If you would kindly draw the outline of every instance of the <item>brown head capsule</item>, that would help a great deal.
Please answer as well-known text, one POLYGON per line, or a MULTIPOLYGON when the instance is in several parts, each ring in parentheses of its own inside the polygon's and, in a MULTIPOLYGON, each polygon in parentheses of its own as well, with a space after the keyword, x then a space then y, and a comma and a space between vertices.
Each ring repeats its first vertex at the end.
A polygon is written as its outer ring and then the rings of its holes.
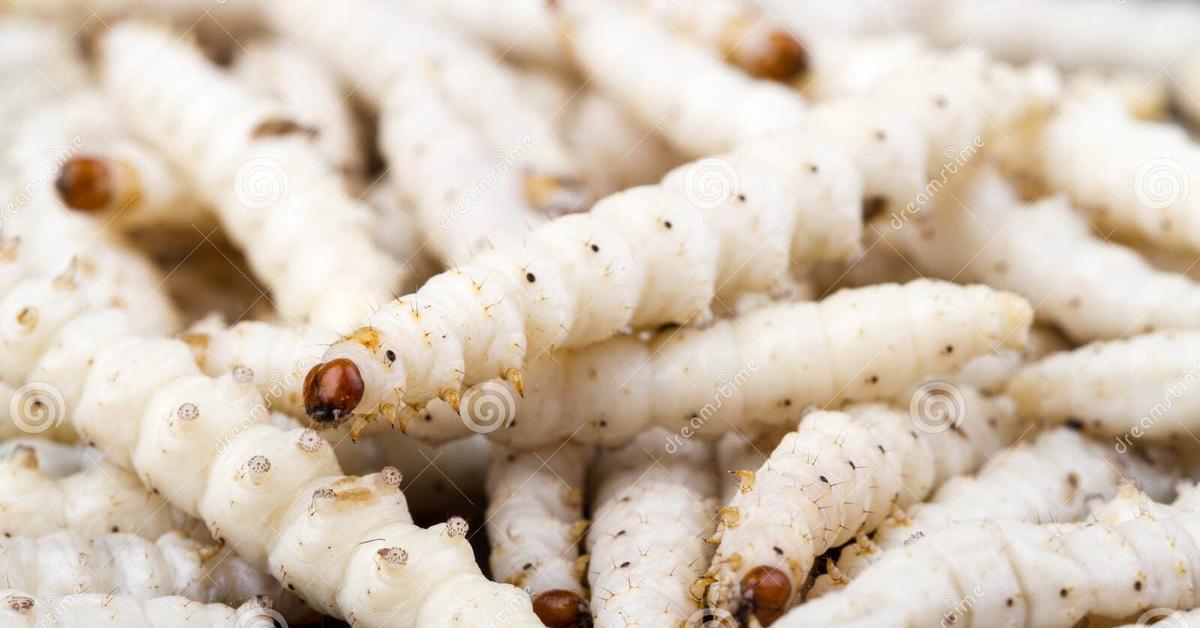
POLYGON ((73 209, 85 211, 97 211, 110 206, 116 196, 112 172, 103 160, 91 157, 78 156, 70 159, 61 166, 55 184, 58 194, 65 205, 73 209))
POLYGON ((785 31, 779 30, 771 33, 768 39, 765 51, 759 56, 748 70, 753 74, 762 78, 780 81, 789 81, 799 78, 808 68, 808 54, 806 49, 800 41, 785 31))
POLYGON ((318 422, 332 422, 348 415, 355 409, 362 399, 365 387, 360 372, 353 362, 343 357, 313 367, 306 376, 304 384, 304 399, 306 412, 311 419, 318 422))
POLYGON ((752 614, 763 626, 768 626, 781 616, 786 610, 792 593, 792 588, 789 576, 781 570, 767 566, 760 566, 753 569, 741 579, 741 605, 739 611, 746 619, 752 614))
POLYGON ((586 616, 587 610, 583 599, 577 594, 570 591, 557 589, 543 592, 535 596, 533 600, 533 609, 538 618, 549 628, 575 628, 582 625, 581 619, 586 616))

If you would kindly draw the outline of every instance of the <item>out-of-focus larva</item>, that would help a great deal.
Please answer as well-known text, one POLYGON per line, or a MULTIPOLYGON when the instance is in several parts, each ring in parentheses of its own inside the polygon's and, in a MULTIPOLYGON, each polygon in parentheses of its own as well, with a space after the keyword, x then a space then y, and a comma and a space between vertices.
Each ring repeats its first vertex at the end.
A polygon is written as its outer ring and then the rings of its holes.
POLYGON ((1196 420, 1200 415, 1200 396, 1191 393, 1200 380, 1200 332, 1164 331, 1118 340, 1093 343, 1071 351, 1053 354, 1020 369, 1009 383, 1008 392, 1024 417, 1057 423, 1073 424, 1099 436, 1115 438, 1117 448, 1123 451, 1144 437, 1149 442, 1190 441, 1197 428, 1196 420))
POLYGON ((403 427, 412 435, 437 440, 464 433, 470 425, 492 425, 489 437, 513 447, 530 448, 567 439, 615 446, 656 425, 684 434, 713 440, 733 428, 749 433, 798 423, 808 403, 822 407, 847 401, 891 400, 929 376, 952 372, 975 357, 1003 348, 1022 348, 1031 316, 1028 304, 1018 297, 979 286, 968 287, 923 280, 899 286, 887 285, 842 291, 820 302, 775 304, 705 329, 666 330, 646 343, 627 336, 575 351, 557 353, 535 363, 523 377, 524 395, 493 381, 466 390, 461 417, 436 415, 430 420, 408 419, 403 427), (491 405, 501 405, 511 422, 503 429, 486 419, 491 405))
POLYGON ((989 455, 1008 445, 1022 428, 1006 399, 986 399, 973 390, 937 382, 917 390, 908 413, 877 405, 848 406, 845 412, 816 412, 803 419, 796 430, 786 436, 760 469, 744 472, 739 492, 722 511, 722 520, 715 537, 719 544, 708 575, 714 584, 708 593, 711 602, 744 618, 768 624, 794 603, 818 555, 880 525, 892 510, 919 501, 948 478, 975 470, 989 455))
POLYGON ((121 532, 135 533, 146 538, 155 538, 172 531, 180 531, 197 538, 208 536, 200 523, 167 504, 163 498, 146 488, 133 472, 99 459, 85 462, 83 469, 59 475, 47 462, 45 453, 39 454, 27 445, 17 448, 0 462, 0 534, 6 537, 36 538, 59 531, 66 531, 87 536, 121 532))
POLYGON ((595 492, 592 500, 593 522, 587 535, 588 561, 588 582, 591 589, 591 611, 597 628, 619 628, 630 624, 667 626, 684 625, 701 609, 704 582, 701 578, 713 550, 707 539, 715 527, 718 489, 712 443, 692 439, 674 444, 668 431, 658 428, 647 431, 619 449, 601 450, 595 466, 595 492))
MULTIPOLYGON (((80 439, 99 448, 112 463, 135 470, 146 486, 189 515, 202 519, 218 543, 226 543, 254 566, 270 573, 318 610, 372 627, 390 625, 476 625, 501 618, 500 626, 539 626, 527 595, 514 587, 488 582, 479 571, 466 538, 467 523, 459 517, 429 529, 413 526, 395 468, 360 477, 343 476, 331 446, 313 430, 277 428, 264 400, 248 378, 230 375, 215 379, 204 376, 184 341, 135 336, 120 310, 84 310, 67 320, 51 319, 37 329, 44 341, 15 343, 5 358, 34 365, 28 377, 59 392, 80 439)), ((53 287, 49 278, 43 288, 8 293, 4 307, 18 309, 24 295, 79 290, 71 284, 53 287)))
POLYGON ((533 608, 543 622, 552 627, 574 626, 587 611, 586 593, 582 583, 583 570, 578 545, 588 525, 584 515, 584 481, 591 455, 591 448, 567 443, 529 452, 515 452, 502 447, 494 448, 487 483, 487 530, 491 548, 490 562, 493 578, 526 589, 533 597, 533 608))
POLYGON ((1047 199, 1028 205, 1021 202, 1012 186, 992 171, 975 178, 966 192, 955 194, 912 223, 873 224, 887 242, 899 249, 907 260, 928 275, 966 282, 980 282, 1020 294, 1034 304, 1036 318, 1053 324, 1077 342, 1123 337, 1131 333, 1157 330, 1200 327, 1200 285, 1174 273, 1157 270, 1131 250, 1093 235, 1085 217, 1072 209, 1064 197, 1047 199))
POLYGON ((105 32, 99 45, 100 72, 105 88, 128 122, 170 159, 201 197, 216 210, 223 226, 245 253, 252 269, 271 289, 274 302, 285 318, 338 328, 362 317, 370 308, 389 299, 402 274, 393 260, 375 246, 368 227, 369 211, 349 197, 336 170, 324 159, 306 130, 270 99, 254 95, 206 61, 195 49, 162 30, 135 23, 124 23, 105 32))
POLYGON ((231 71, 245 86, 277 101, 298 125, 316 131, 315 145, 326 158, 330 159, 351 185, 360 184, 365 172, 365 149, 349 96, 343 92, 336 76, 322 61, 299 47, 275 39, 250 43, 236 58, 231 71))
POLYGON ((55 604, 47 604, 29 592, 10 589, 0 589, 0 619, 7 628, 33 628, 50 625, 66 628, 160 628, 164 626, 179 628, 246 628, 252 626, 276 625, 282 616, 271 608, 272 602, 265 596, 257 597, 236 608, 221 604, 199 602, 180 596, 169 596, 145 599, 107 593, 73 593, 62 598, 55 604))
MULTIPOLYGON (((896 513, 881 525, 871 537, 842 547, 835 569, 841 579, 853 579, 888 551, 962 521, 1023 521, 1035 523, 1057 523, 1077 521, 1089 514, 1089 502, 1096 498, 1107 500, 1116 496, 1124 483, 1132 481, 1154 499, 1161 500, 1171 495, 1177 476, 1174 461, 1162 456, 1119 455, 1107 444, 1094 441, 1069 428, 1058 428, 998 453, 975 475, 949 479, 928 502, 915 504, 896 513)), ((814 591, 823 591, 846 582, 826 575, 818 578, 814 591)))
POLYGON ((102 593, 146 600, 169 595, 179 595, 203 602, 238 604, 261 595, 270 596, 281 615, 296 621, 313 618, 314 613, 270 576, 234 554, 231 548, 202 543, 172 531, 152 541, 137 534, 121 533, 90 536, 73 532, 60 531, 36 538, 16 537, 0 539, 0 577, 7 586, 27 591, 44 603, 52 605, 75 593, 102 593))
POLYGON ((566 35, 558 23, 552 4, 542 0, 514 0, 501 4, 483 0, 412 0, 409 4, 419 6, 422 10, 445 20, 470 35, 486 42, 503 57, 551 68, 567 68, 570 64, 569 53, 565 45, 566 35))
POLYGON ((1198 574, 1193 566, 1200 562, 1195 539, 1200 532, 1200 512, 1183 512, 1164 519, 1149 513, 1116 525, 1101 523, 1066 526, 1007 521, 966 522, 934 533, 889 553, 844 588, 797 607, 773 625, 780 627, 851 625, 974 626, 1029 625, 1063 628, 1073 626, 1090 614, 1112 619, 1136 616, 1146 609, 1192 608, 1195 604, 1198 574))
MULTIPOLYGON (((0 114, 8 121, 15 120, 24 113, 61 95, 84 87, 87 83, 87 68, 69 42, 71 31, 46 21, 5 14, 0 20, 0 70, 0 85, 9 96, 0 105, 0 114)), ((0 137, 5 137, 20 126, 7 124, 0 131, 0 137)))

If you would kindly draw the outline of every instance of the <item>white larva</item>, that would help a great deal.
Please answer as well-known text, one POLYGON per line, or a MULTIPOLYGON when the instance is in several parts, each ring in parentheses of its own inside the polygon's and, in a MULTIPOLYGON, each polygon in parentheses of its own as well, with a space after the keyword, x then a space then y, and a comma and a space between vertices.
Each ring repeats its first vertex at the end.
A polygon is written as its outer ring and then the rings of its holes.
POLYGON ((1174 273, 1158 271, 1134 252, 1093 235, 1086 219, 1060 197, 1022 204, 1014 188, 990 170, 973 181, 970 188, 897 230, 881 223, 874 227, 916 267, 931 276, 983 283, 1020 294, 1034 304, 1037 319, 1055 325, 1076 342, 1123 337, 1131 333, 1165 329, 1194 328, 1200 325, 1200 285, 1174 273))
MULTIPOLYGON (((72 31, 42 20, 6 14, 0 21, 0 84, 10 95, 0 106, 0 112, 6 120, 15 120, 25 112, 61 95, 83 87, 87 84, 88 70, 79 55, 66 53, 64 44, 69 40, 72 31), (32 68, 41 68, 40 72, 32 72, 32 68)), ((6 124, 0 131, 0 136, 5 137, 17 128, 6 124)))
POLYGON ((461 519, 426 530, 413 525, 394 468, 360 478, 342 476, 331 447, 314 431, 274 428, 266 403, 251 384, 228 375, 216 380, 202 375, 187 345, 179 340, 134 337, 119 311, 85 311, 62 326, 40 354, 30 377, 60 391, 81 439, 96 444, 112 462, 135 469, 142 481, 176 507, 203 520, 216 539, 236 548, 241 556, 291 587, 316 609, 369 626, 400 625, 472 625, 502 617, 504 626, 538 626, 527 595, 511 586, 486 582, 475 563, 461 519))
POLYGON ((796 430, 786 436, 760 469, 740 472, 740 491, 722 511, 716 538, 720 541, 708 575, 714 584, 708 595, 719 606, 766 623, 790 607, 819 555, 879 526, 893 509, 918 502, 949 478, 973 471, 991 454, 1009 444, 1022 429, 1007 399, 986 399, 971 389, 942 384, 918 391, 907 413, 876 404, 848 406, 845 412, 816 411, 803 419, 796 430))
POLYGON ((1068 628, 1090 613, 1113 619, 1131 617, 1149 608, 1193 608, 1199 575, 1196 538, 1200 533, 1200 513, 1186 512, 1167 519, 1146 515, 1118 525, 1063 526, 994 521, 965 523, 933 533, 903 548, 896 549, 841 590, 796 608, 773 625, 785 628, 838 625, 897 625, 1015 626, 1028 625, 1068 628))
MULTIPOLYGON (((927 501, 904 509, 884 522, 871 538, 843 547, 836 565, 841 578, 854 578, 880 559, 886 552, 962 521, 1022 521, 1034 523, 1055 523, 1077 521, 1089 513, 1089 501, 1095 498, 1110 499, 1117 495, 1124 482, 1133 481, 1155 499, 1163 499, 1171 494, 1176 475, 1173 462, 1156 456, 1145 461, 1135 454, 1119 455, 1109 446, 1089 439, 1073 429, 1060 428, 996 454, 976 475, 950 479, 927 501)), ((813 590, 825 590, 840 583, 822 575, 813 590)))
POLYGON ((1009 383, 1008 391, 1023 416, 1055 423, 1075 422, 1088 432, 1116 439, 1116 446, 1123 450, 1144 437, 1150 442, 1190 440, 1197 427, 1195 421, 1200 414, 1200 397, 1190 393, 1200 380, 1200 333, 1164 331, 1119 340, 1093 343, 1072 351, 1053 354, 1022 368, 1009 383))
POLYGON ((285 318, 336 327, 357 320, 371 307, 390 298, 391 288, 399 283, 400 269, 386 254, 376 248, 367 225, 369 211, 349 197, 337 172, 324 160, 306 133, 288 117, 288 112, 267 99, 253 95, 209 63, 192 47, 173 38, 168 32, 135 23, 124 23, 106 32, 100 43, 100 74, 107 91, 128 122, 171 160, 201 197, 214 208, 232 239, 240 244, 256 274, 272 289, 273 299, 285 318), (294 250, 310 251, 297 257, 294 250))
POLYGON ((591 588, 591 611, 597 628, 622 627, 630 625, 670 626, 687 624, 701 608, 703 582, 699 582, 713 550, 706 540, 714 528, 718 489, 712 444, 694 439, 674 444, 668 431, 652 428, 621 448, 601 451, 596 464, 596 484, 592 506, 594 521, 587 535, 588 561, 588 581, 591 588))
POLYGON ((468 34, 486 42, 496 51, 515 60, 553 68, 566 68, 569 64, 569 53, 565 46, 565 34, 557 22, 556 15, 544 0, 515 0, 501 4, 480 0, 415 0, 411 3, 463 30, 468 34))
POLYGON ((1052 190, 1068 194, 1076 205, 1091 209, 1091 219, 1102 232, 1133 240, 1142 240, 1160 247, 1200 250, 1200 213, 1196 208, 1200 198, 1187 192, 1200 184, 1200 149, 1181 127, 1163 122, 1140 121, 1133 118, 1117 98, 1094 94, 1090 97, 1068 100, 1043 128, 1033 148, 1036 173, 1052 190))
POLYGON ((99 459, 85 462, 83 468, 59 475, 46 459, 44 445, 41 454, 20 446, 0 463, 0 534, 6 537, 36 538, 60 531, 90 536, 121 532, 135 533, 148 538, 156 538, 171 531, 179 531, 199 539, 208 535, 199 522, 167 504, 163 498, 147 489, 133 472, 99 459))
POLYGON ((772 433, 754 438, 750 438, 736 431, 731 431, 720 438, 715 444, 716 458, 721 478, 721 504, 729 504, 737 493, 742 483, 743 471, 751 471, 761 467, 786 433, 776 434, 772 433))
POLYGON ((273 599, 281 614, 297 621, 314 616, 312 611, 268 575, 232 553, 231 549, 195 541, 173 531, 151 541, 135 534, 109 534, 90 536, 62 531, 34 539, 18 537, 0 539, 0 577, 7 586, 28 592, 44 603, 52 605, 75 593, 114 594, 144 600, 178 594, 198 601, 238 604, 263 594, 273 599))
POLYGON ((499 447, 494 448, 487 481, 487 530, 491 549, 490 562, 493 579, 523 588, 531 593, 535 610, 544 622, 555 626, 552 613, 569 612, 572 602, 579 611, 586 607, 586 593, 581 581, 583 574, 578 545, 589 523, 584 516, 584 478, 591 456, 591 448, 567 443, 529 452, 518 452, 499 447))
MULTIPOLYGON (((524 376, 524 396, 491 382, 478 386, 504 405, 517 420, 506 429, 495 429, 488 436, 514 447, 528 448, 569 438, 582 442, 619 444, 656 425, 685 434, 713 440, 733 428, 749 433, 796 424, 809 403, 822 407, 847 401, 891 400, 930 375, 953 372, 973 358, 1002 348, 1022 348, 1031 316, 1025 300, 980 286, 967 287, 921 279, 904 285, 885 285, 842 291, 818 303, 787 303, 764 307, 735 320, 721 321, 706 329, 667 330, 646 343, 627 336, 537 361, 524 376)), ((464 432, 463 424, 455 417, 446 421, 409 420, 405 427, 413 435, 437 439, 464 432)), ((471 403, 461 406, 466 419, 474 417, 471 403)), ((476 398, 475 387, 464 398, 476 398)))
POLYGON ((335 75, 322 61, 301 48, 278 39, 250 43, 236 58, 231 71, 245 86, 277 101, 299 125, 316 130, 315 144, 325 157, 331 160, 350 184, 358 183, 365 173, 365 147, 348 95, 343 92, 335 75))
POLYGON ((247 601, 236 609, 222 604, 203 603, 179 596, 168 596, 149 599, 141 599, 113 594, 95 593, 70 594, 51 606, 28 592, 11 589, 0 589, 0 623, 7 628, 33 628, 51 625, 66 628, 161 628, 166 625, 175 628, 248 628, 260 626, 275 626, 281 619, 279 613, 271 609, 271 601, 265 597, 247 601))

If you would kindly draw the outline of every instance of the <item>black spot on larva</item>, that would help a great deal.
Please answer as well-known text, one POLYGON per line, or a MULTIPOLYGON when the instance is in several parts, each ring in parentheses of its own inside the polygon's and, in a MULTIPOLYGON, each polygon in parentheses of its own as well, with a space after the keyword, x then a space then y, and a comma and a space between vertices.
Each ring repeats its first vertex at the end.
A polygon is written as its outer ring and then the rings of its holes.
POLYGON ((430 422, 432 421, 432 416, 430 412, 426 411, 423 416, 425 421, 430 422))
POLYGON ((535 282, 536 278, 534 274, 530 272, 527 272, 525 276, 526 280, 531 283, 535 282))
POLYGON ((877 447, 881 453, 886 454, 886 452, 885 448, 881 445, 877 445, 877 447))
POLYGON ((119 526, 115 525, 111 527, 111 532, 114 533, 119 533, 119 526))
POLYGON ((1080 420, 1076 418, 1070 418, 1065 421, 1064 424, 1067 428, 1078 431, 1082 430, 1084 427, 1084 423, 1080 420))
POLYGON ((1141 591, 1143 587, 1143 583, 1139 580, 1134 582, 1134 587, 1135 591, 1141 591))
POLYGON ((886 141, 887 137, 886 130, 880 129, 875 131, 875 138, 879 141, 886 141))
POLYGON ((522 567, 522 571, 526 571, 532 568, 532 563, 531 563, 526 562, 522 567))
POLYGON ((625 535, 627 531, 625 530, 621 530, 617 532, 615 536, 618 537, 625 535))
POLYGON ((782 404, 786 407, 790 407, 792 405, 792 401, 789 397, 789 399, 784 399, 782 404))
POLYGON ((823 475, 819 475, 819 477, 820 481, 824 483, 829 484, 829 480, 823 475))
POLYGON ((874 384, 878 383, 879 379, 878 375, 873 375, 869 377, 867 381, 872 384, 874 384))
POLYGON ((852 469, 856 470, 857 468, 853 460, 848 460, 849 465, 851 468, 852 469))
POLYGON ((618 566, 623 569, 628 568, 631 564, 631 562, 629 561, 625 561, 618 566))
POLYGON ((1073 489, 1078 489, 1080 482, 1080 478, 1078 474, 1074 472, 1069 472, 1066 478, 1067 484, 1073 489))
POLYGON ((590 247, 592 251, 598 253, 600 249, 597 244, 591 244, 590 247))
POLYGON ((290 583, 287 585, 289 590, 294 591, 295 591, 295 585, 292 583, 290 583))
POLYGON ((6 531, 5 533, 4 531, 4 537, 7 538, 12 538, 12 534, 10 532, 6 531))
POLYGON ((1005 599, 1005 603, 1007 607, 1011 607, 1014 605, 1014 601, 1012 597, 1005 599))
POLYGON ((1059 592, 1060 597, 1065 598, 1068 596, 1068 589, 1064 588, 1061 588, 1059 592))
POLYGON ((810 173, 815 174, 819 172, 819 167, 815 164, 809 164, 808 167, 810 173))
POLYGON ((953 353, 954 349, 953 345, 946 345, 945 350, 944 348, 945 353, 949 354, 953 353))
POLYGON ((395 361, 397 356, 394 351, 389 349, 385 352, 385 356, 389 363, 395 361))
POLYGON ((745 194, 738 194, 737 197, 738 201, 742 202, 746 202, 746 198, 745 194))
POLYGON ((514 462, 516 458, 515 454, 510 453, 506 456, 506 460, 509 462, 514 462))
POLYGON ((601 427, 607 427, 607 421, 603 419, 601 419, 597 424, 601 427))
POLYGON ((773 550, 777 555, 781 556, 785 553, 783 551, 780 547, 776 546, 773 546, 773 550))
POLYGON ((665 228, 670 229, 673 227, 671 221, 664 221, 663 225, 664 223, 665 228))

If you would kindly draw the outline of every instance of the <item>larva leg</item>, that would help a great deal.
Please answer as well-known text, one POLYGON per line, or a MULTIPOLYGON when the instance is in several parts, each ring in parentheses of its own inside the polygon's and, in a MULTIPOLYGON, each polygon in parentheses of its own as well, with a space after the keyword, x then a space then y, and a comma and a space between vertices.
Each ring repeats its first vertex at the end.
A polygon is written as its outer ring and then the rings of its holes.
POLYGON ((30 467, 38 469, 40 473, 50 478, 60 478, 78 472, 85 464, 89 464, 94 456, 84 447, 75 443, 58 442, 41 436, 25 436, 0 439, 0 459, 7 463, 16 460, 18 467, 30 467))
POLYGON ((675 443, 666 430, 656 429, 645 432, 620 449, 604 450, 597 456, 593 523, 588 533, 588 581, 592 591, 591 608, 596 627, 616 627, 636 623, 648 625, 676 625, 694 621, 701 607, 704 582, 700 579, 713 551, 707 540, 715 525, 718 488, 711 443, 692 440, 675 443))
POLYGON ((568 443, 532 452, 516 452, 500 447, 494 449, 487 482, 488 508, 487 515, 489 540, 492 548, 490 562, 494 579, 524 588, 533 595, 534 610, 547 626, 573 626, 586 611, 586 594, 581 581, 583 570, 578 545, 589 523, 583 517, 584 478, 591 453, 589 448, 568 443))
MULTIPOLYGON (((1144 460, 1134 455, 1118 455, 1108 446, 1091 440, 1074 430, 1060 428, 996 454, 975 476, 954 478, 944 484, 928 502, 916 504, 884 522, 869 541, 855 543, 842 548, 837 567, 843 577, 852 579, 882 557, 882 553, 962 521, 1024 521, 1036 523, 1076 522, 1088 513, 1088 500, 1095 498, 1109 499, 1116 495, 1123 482, 1133 481, 1155 499, 1162 499, 1171 494, 1176 474, 1169 456, 1155 455, 1144 460)), ((834 582, 822 575, 814 589, 827 590, 834 582)))
POLYGON ((196 521, 166 503, 162 497, 145 488, 134 473, 103 460, 86 461, 84 469, 60 474, 46 462, 44 454, 39 455, 27 446, 18 446, 0 464, 0 534, 6 537, 36 538, 62 530, 87 536, 121 532, 132 532, 148 538, 155 538, 172 531, 179 530, 198 537, 208 535, 196 521))
MULTIPOLYGON (((560 353, 535 363, 525 376, 524 396, 490 382, 484 385, 492 398, 509 404, 517 423, 488 435, 511 446, 529 448, 567 438, 583 442, 618 444, 655 425, 712 439, 735 427, 742 431, 796 425, 806 405, 893 399, 929 375, 952 372, 975 357, 1003 348, 1022 348, 1031 316, 1025 300, 979 286, 966 287, 922 280, 899 286, 895 284, 842 291, 818 303, 787 303, 764 307, 735 320, 718 322, 708 329, 668 330, 646 344, 631 338, 619 338, 584 349, 560 353)), ((463 430, 463 424, 412 422, 408 429, 423 436, 436 437, 437 429, 463 430)), ((471 419, 471 406, 464 406, 465 417, 471 419)))
POLYGON ((770 454, 776 447, 784 434, 773 434, 754 438, 750 438, 738 432, 734 431, 723 435, 716 443, 716 458, 721 476, 721 504, 730 504, 746 478, 766 462, 770 454))
POLYGON ((195 541, 172 531, 152 541, 134 534, 108 534, 92 537, 70 532, 57 532, 35 539, 16 537, 0 541, 0 573, 8 586, 28 591, 41 600, 52 604, 74 593, 92 592, 122 595, 137 599, 149 599, 166 595, 180 595, 204 602, 239 603, 263 594, 275 600, 281 613, 297 621, 314 614, 300 601, 287 594, 274 579, 232 554, 233 550, 195 541))
POLYGON ((337 174, 322 157, 304 130, 268 99, 256 97, 202 58, 194 48, 173 39, 167 32, 128 22, 107 32, 100 42, 100 73, 105 86, 127 121, 171 160, 188 181, 217 212, 226 231, 241 246, 256 274, 271 288, 277 306, 287 318, 336 327, 358 319, 373 306, 388 300, 400 274, 396 264, 374 245, 366 224, 368 211, 348 196, 337 174), (310 255, 294 256, 295 249, 313 251, 310 255))
POLYGON ((276 577, 315 608, 368 626, 401 625, 474 625, 503 616, 503 626, 538 626, 527 595, 515 588, 486 581, 475 564, 462 519, 427 530, 413 525, 400 486, 399 472, 387 469, 361 478, 343 476, 331 448, 315 431, 274 428, 267 405, 250 382, 203 376, 184 341, 133 337, 118 311, 86 311, 63 325, 44 349, 33 370, 40 381, 62 393, 77 431, 115 463, 134 469, 145 484, 180 510, 202 519, 218 542, 225 541, 250 563, 276 577))
POLYGON ((910 261, 929 275, 969 282, 976 281, 1015 292, 1037 304, 1035 314, 1039 319, 1055 324, 1077 342, 1122 337, 1132 332, 1200 326, 1200 285, 1173 273, 1158 271, 1132 251, 1093 236, 1086 221, 1062 199, 1049 199, 1030 205, 1022 204, 1013 188, 992 171, 977 179, 966 193, 930 212, 929 219, 894 229, 880 223, 874 227, 910 261), (1045 272, 1047 266, 1058 269, 1053 275, 1045 272), (969 208, 963 212, 960 202, 969 208))
POLYGON ((1200 411, 1200 399, 1189 392, 1200 380, 1200 334, 1193 332, 1158 332, 1120 340, 1093 343, 1072 351, 1054 354, 1022 368, 1009 383, 1008 392, 1024 417, 1057 423, 1073 423, 1096 435, 1114 438, 1119 452, 1131 448, 1133 443, 1144 437, 1153 442, 1189 440, 1196 427, 1194 421, 1200 411))
POLYGON ((1146 608, 1189 608, 1194 606, 1200 513, 1188 512, 1164 519, 1147 514, 1117 525, 1097 524, 1068 527, 997 521, 965 523, 937 532, 891 552, 843 589, 796 608, 774 625, 783 627, 840 625, 854 621, 880 620, 883 616, 908 625, 936 625, 952 612, 955 625, 1032 625, 1068 628, 1090 613, 1114 619, 1136 615, 1146 608), (942 602, 952 600, 950 609, 942 602))
POLYGON ((990 454, 1009 444, 1021 429, 1014 413, 1000 402, 981 397, 976 391, 942 384, 946 388, 915 393, 938 399, 916 398, 908 414, 877 405, 851 406, 844 412, 816 412, 803 419, 795 432, 788 434, 759 470, 743 475, 739 492, 722 511, 722 523, 717 532, 719 543, 709 575, 715 583, 709 594, 719 606, 766 623, 781 615, 795 599, 818 555, 880 525, 891 510, 921 500, 949 477, 973 470, 990 454))
POLYGON ((170 625, 179 628, 242 628, 248 626, 269 625, 282 620, 282 616, 271 608, 271 599, 264 597, 250 600, 236 608, 220 604, 204 603, 178 596, 169 596, 141 599, 112 594, 94 593, 71 594, 53 605, 47 604, 31 593, 11 589, 0 589, 0 620, 14 628, 41 626, 51 624, 68 628, 157 628, 170 625))
POLYGON ((318 150, 333 162, 346 179, 347 185, 359 185, 365 173, 365 151, 348 95, 344 94, 334 73, 318 58, 280 39, 251 43, 235 60, 231 71, 244 86, 277 101, 299 125, 316 130, 315 144, 318 150))

